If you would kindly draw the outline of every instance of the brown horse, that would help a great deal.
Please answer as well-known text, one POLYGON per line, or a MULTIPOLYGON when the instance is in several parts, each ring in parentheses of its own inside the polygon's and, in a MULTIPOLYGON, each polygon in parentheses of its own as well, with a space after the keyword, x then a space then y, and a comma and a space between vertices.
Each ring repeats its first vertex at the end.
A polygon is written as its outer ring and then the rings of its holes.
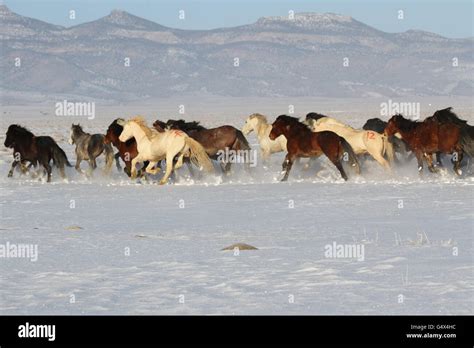
POLYGON ((460 130, 456 125, 450 124, 440 124, 433 120, 426 120, 422 122, 418 122, 407 119, 400 114, 393 116, 389 121, 383 133, 389 137, 398 133, 406 142, 414 153, 418 162, 418 170, 421 176, 423 169, 423 156, 427 162, 430 172, 438 172, 433 163, 432 155, 437 152, 454 154, 453 158, 454 162, 454 170, 457 175, 461 175, 460 166, 462 160, 463 154, 462 146, 460 144, 460 130))
MULTIPOLYGON (((209 129, 204 127, 195 121, 191 122, 187 122, 183 120, 174 120, 170 119, 166 123, 156 120, 153 125, 159 132, 166 128, 171 129, 178 129, 185 132, 192 138, 200 143, 204 148, 209 157, 214 160, 217 160, 219 153, 227 149, 236 151, 245 150, 250 150, 250 146, 247 140, 241 131, 233 126, 227 125, 209 129)), ((230 173, 231 163, 227 162, 228 163, 220 163, 222 169, 225 174, 230 173)))
MULTIPOLYGON (((131 174, 131 163, 132 159, 136 157, 138 153, 137 146, 135 138, 132 138, 125 142, 122 142, 118 139, 124 127, 117 123, 120 120, 125 120, 118 118, 111 123, 108 128, 104 139, 104 143, 114 145, 118 149, 118 153, 115 156, 117 167, 119 170, 118 156, 124 161, 125 165, 124 171, 130 178, 131 174)), ((144 174, 142 170, 140 170, 137 175, 140 177, 144 174)), ((145 167, 149 164, 145 161, 145 167)))
POLYGON ((287 181, 292 165, 296 158, 303 157, 318 157, 324 153, 332 163, 336 166, 344 180, 348 179, 341 162, 341 157, 347 154, 352 166, 355 167, 356 172, 360 174, 360 167, 356 156, 353 150, 347 141, 332 131, 313 132, 296 118, 284 115, 280 115, 272 125, 272 129, 269 136, 272 141, 282 134, 287 138, 287 154, 283 163, 282 167, 285 172, 283 179, 280 181, 287 181))
MULTIPOLYGON (((474 126, 469 125, 466 120, 461 119, 453 112, 451 106, 449 108, 438 110, 432 116, 425 119, 425 121, 431 120, 439 123, 440 124, 454 124, 460 128, 460 142, 462 146, 464 155, 466 155, 471 158, 474 157, 474 126)), ((437 151, 436 157, 438 165, 442 167, 441 157, 441 153, 437 151)))

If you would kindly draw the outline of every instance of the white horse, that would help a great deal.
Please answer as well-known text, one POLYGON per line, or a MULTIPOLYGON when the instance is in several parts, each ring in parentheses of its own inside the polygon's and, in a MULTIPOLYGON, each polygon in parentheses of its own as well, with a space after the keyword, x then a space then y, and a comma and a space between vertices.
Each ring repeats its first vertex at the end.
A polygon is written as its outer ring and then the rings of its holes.
POLYGON ((263 115, 258 113, 254 113, 248 117, 243 128, 242 129, 242 133, 247 136, 250 132, 255 131, 260 145, 260 149, 263 160, 266 161, 268 160, 271 154, 288 150, 287 149, 287 139, 282 135, 273 140, 269 139, 269 135, 272 129, 272 125, 268 123, 267 118, 263 115))
POLYGON ((372 131, 355 129, 332 118, 326 116, 318 119, 307 118, 306 123, 314 132, 331 131, 344 138, 351 146, 357 155, 368 153, 381 165, 386 169, 390 169, 391 163, 394 159, 394 150, 392 145, 388 138, 382 134, 372 131), (385 154, 388 158, 388 162, 384 157, 385 154))
POLYGON ((128 121, 117 122, 124 127, 119 137, 120 141, 124 142, 134 137, 137 143, 137 148, 138 154, 131 162, 131 179, 135 178, 137 174, 136 164, 146 161, 150 161, 145 172, 152 174, 156 174, 160 171, 159 167, 153 169, 159 161, 166 159, 166 171, 164 176, 160 182, 161 185, 166 183, 173 170, 180 168, 183 163, 184 156, 188 157, 197 165, 202 167, 208 172, 213 172, 213 165, 203 147, 195 140, 191 138, 184 132, 177 130, 167 130, 162 133, 148 127, 145 121, 142 117, 138 116, 128 121), (173 159, 178 155, 178 159, 173 169, 173 159))

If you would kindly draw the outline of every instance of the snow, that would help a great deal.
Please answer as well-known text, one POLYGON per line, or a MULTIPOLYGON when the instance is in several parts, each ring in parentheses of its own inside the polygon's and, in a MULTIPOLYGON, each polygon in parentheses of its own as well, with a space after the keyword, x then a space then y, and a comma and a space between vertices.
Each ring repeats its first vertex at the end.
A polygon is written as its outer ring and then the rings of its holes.
MULTIPOLYGON (((358 177, 348 168, 349 182, 344 182, 328 162, 321 160, 307 172, 296 166, 287 183, 278 182, 282 155, 276 155, 266 169, 260 165, 249 174, 238 167, 229 179, 209 178, 189 180, 186 169, 182 171, 180 181, 174 185, 158 186, 151 182, 134 183, 114 169, 110 178, 104 177, 98 172, 89 180, 68 167, 68 181, 63 183, 53 171, 53 182, 49 184, 27 176, 6 178, 12 153, 3 148, 0 154, 1 221, 0 242, 38 244, 38 260, 0 258, 0 314, 394 314, 473 314, 473 176, 455 177, 451 170, 439 176, 426 173, 424 178, 418 178, 415 162, 405 165, 390 174, 371 161, 364 162, 362 176, 358 177), (334 243, 364 245, 364 260, 325 257, 325 247, 334 243), (235 243, 247 243, 259 250, 225 251, 220 250, 235 243)), ((73 147, 65 143, 70 120, 58 119, 48 123, 36 115, 14 121, 27 125, 37 134, 53 134, 73 162, 73 147)), ((113 116, 93 122, 94 130, 105 129, 113 116)), ((4 116, 2 130, 13 120, 4 116)), ((242 124, 242 118, 234 118, 234 125, 242 124)), ((252 144, 257 142, 253 135, 249 139, 252 144)))

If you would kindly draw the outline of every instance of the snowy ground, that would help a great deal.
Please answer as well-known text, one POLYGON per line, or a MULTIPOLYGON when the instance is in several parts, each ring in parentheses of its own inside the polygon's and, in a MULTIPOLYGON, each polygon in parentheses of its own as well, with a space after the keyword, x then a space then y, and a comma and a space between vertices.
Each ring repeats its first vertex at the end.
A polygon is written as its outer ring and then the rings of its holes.
MULTIPOLYGON (((33 244, 38 246, 38 260, 33 262, 26 258, 0 258, 0 314, 474 314, 473 220, 474 180, 473 175, 456 178, 451 172, 437 176, 427 173, 422 180, 417 176, 415 163, 410 163, 387 174, 373 162, 364 162, 362 177, 357 177, 349 170, 350 182, 343 182, 324 159, 307 172, 295 167, 288 183, 277 182, 282 156, 276 156, 266 170, 260 165, 249 175, 238 167, 232 177, 224 181, 217 178, 189 181, 184 169, 180 183, 160 187, 151 183, 133 183, 115 170, 110 179, 97 174, 91 179, 84 178, 68 168, 69 182, 62 182, 53 174, 53 183, 48 184, 17 173, 13 179, 6 178, 11 159, 11 151, 2 147, 0 158, 1 216, 0 243, 33 244), (325 249, 334 243, 364 247, 363 259, 326 257, 325 249), (220 250, 234 243, 247 243, 260 249, 235 252, 220 250)), ((72 163, 73 147, 65 142, 71 120, 60 119, 40 113, 42 107, 24 108, 4 107, 0 140, 3 144, 5 127, 14 122, 28 126, 35 133, 52 135, 67 152, 72 163)), ((112 107, 94 121, 82 121, 90 130, 103 132, 114 117, 132 115, 127 109, 117 115, 112 107)), ((347 119, 360 126, 364 119, 377 116, 366 106, 346 111, 347 119)), ((217 110, 228 115, 226 121, 241 127, 248 110, 231 113, 235 106, 217 110)), ((473 122, 471 106, 463 103, 466 114, 461 115, 473 122)), ((311 107, 315 111, 338 111, 328 106, 326 110, 311 107)), ((144 113, 151 122, 156 113, 144 113)), ((221 123, 211 115, 206 121, 221 123)))

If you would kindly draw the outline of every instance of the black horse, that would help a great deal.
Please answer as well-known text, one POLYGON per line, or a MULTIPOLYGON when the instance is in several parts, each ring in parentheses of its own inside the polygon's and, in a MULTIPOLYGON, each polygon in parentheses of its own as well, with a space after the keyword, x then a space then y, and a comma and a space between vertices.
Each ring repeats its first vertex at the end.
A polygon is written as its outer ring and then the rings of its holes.
POLYGON ((27 162, 36 167, 38 163, 43 166, 47 174, 47 182, 51 181, 51 169, 50 161, 53 160, 54 165, 59 168, 61 177, 65 178, 64 166, 71 166, 65 153, 51 137, 47 136, 36 136, 25 128, 14 124, 9 126, 4 144, 8 148, 13 148, 13 154, 14 160, 7 177, 12 177, 14 169, 18 164, 24 165, 27 162))

